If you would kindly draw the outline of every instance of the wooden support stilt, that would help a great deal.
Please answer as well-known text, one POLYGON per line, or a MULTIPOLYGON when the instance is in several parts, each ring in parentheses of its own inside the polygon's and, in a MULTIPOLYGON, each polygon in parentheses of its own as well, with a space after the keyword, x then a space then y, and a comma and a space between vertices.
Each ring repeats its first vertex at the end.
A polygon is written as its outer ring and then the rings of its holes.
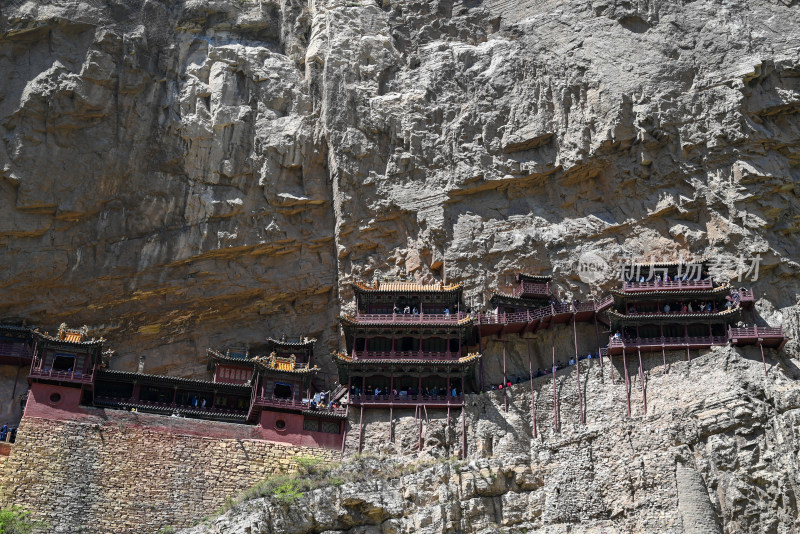
POLYGON ((765 378, 767 375, 767 369, 763 347, 763 344, 760 339, 758 343, 760 348, 762 358, 762 362, 764 367, 765 378))
POLYGON ((364 406, 362 402, 360 409, 359 429, 359 433, 358 448, 356 452, 361 453, 362 448, 363 432, 363 420, 364 406))
POLYGON ((527 339, 527 344, 529 364, 529 376, 531 392, 532 425, 533 437, 536 438, 537 436, 536 411, 535 413, 535 394, 533 384, 532 364, 531 349, 531 340, 527 339))
MULTIPOLYGON (((16 372, 15 376, 15 380, 11 396, 11 397, 12 402, 15 396, 19 375, 20 369, 24 366, 18 366, 16 372)), ((763 354, 763 349, 762 351, 762 356, 763 354)))
POLYGON ((575 358, 576 372, 578 395, 579 417, 580 424, 585 424, 585 417, 583 407, 582 395, 580 379, 580 368, 578 350, 577 341, 576 318, 575 314, 573 314, 573 328, 574 340, 575 358))
POLYGON ((690 350, 687 344, 686 350, 687 358, 687 362, 690 362, 690 350))
POLYGON ((594 326, 596 334, 596 338, 598 349, 598 357, 600 358, 600 362, 601 370, 603 367, 603 359, 601 353, 601 343, 598 326, 596 313, 595 311, 594 320, 594 326))
POLYGON ((465 402, 466 404, 464 385, 464 376, 462 370, 461 379, 461 385, 462 407, 461 412, 462 420, 462 459, 466 458, 467 449, 466 426, 466 421, 465 402))
POLYGON ((461 458, 464 459, 466 458, 467 449, 466 428, 465 410, 462 404, 461 414, 462 422, 462 453, 461 458))
MULTIPOLYGON (((615 382, 614 373, 613 357, 609 350, 608 354, 610 365, 610 377, 613 384, 615 382)), ((601 362, 602 360, 602 355, 601 357, 601 362)))
POLYGON ((626 354, 624 346, 622 354, 623 356, 623 361, 625 384, 625 388, 627 404, 627 416, 630 417, 631 415, 630 400, 630 396, 629 377, 626 359, 626 354))
MULTIPOLYGON (((484 366, 483 362, 484 358, 482 356, 479 361, 480 375, 480 382, 479 386, 481 391, 485 391, 484 372, 484 366)), ((483 339, 480 333, 480 328, 478 329, 479 347, 480 353, 483 354, 483 339)))
POLYGON ((418 451, 422 450, 422 413, 418 406, 419 413, 418 430, 418 451))
POLYGON ((643 400, 644 415, 648 414, 647 413, 647 402, 645 382, 645 378, 641 356, 641 350, 637 348, 639 363, 639 377, 640 377, 643 400))
POLYGON ((390 404, 390 442, 394 444, 393 420, 393 406, 394 405, 390 404))
POLYGON ((503 385, 504 407, 505 412, 508 412, 508 403, 507 392, 508 388, 507 384, 508 384, 506 369, 506 350, 507 340, 500 340, 503 344, 503 376, 504 374, 503 385))
POLYGON ((555 375, 556 373, 555 348, 554 345, 554 331, 551 335, 552 361, 552 367, 551 371, 552 375, 553 392, 554 412, 554 418, 553 422, 554 426, 554 431, 558 432, 559 425, 558 408, 557 396, 556 379, 555 375))
POLYGON ((664 374, 668 373, 667 372, 667 368, 665 352, 665 348, 662 344, 662 350, 663 366, 664 374))

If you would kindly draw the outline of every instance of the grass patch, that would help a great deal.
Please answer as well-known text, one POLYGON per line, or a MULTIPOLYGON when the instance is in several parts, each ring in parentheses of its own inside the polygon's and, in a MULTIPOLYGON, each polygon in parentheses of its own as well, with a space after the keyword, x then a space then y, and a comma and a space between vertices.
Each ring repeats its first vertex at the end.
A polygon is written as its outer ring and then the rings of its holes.
POLYGON ((29 534, 35 529, 41 529, 45 527, 45 523, 38 521, 34 521, 31 517, 31 512, 19 506, 11 506, 10 508, 0 509, 0 534, 29 534))
POLYGON ((315 457, 296 457, 297 466, 296 471, 271 475, 246 490, 235 498, 228 498, 216 515, 221 515, 248 501, 261 498, 272 498, 278 503, 289 505, 304 497, 307 492, 326 487, 339 487, 349 483, 373 482, 377 480, 394 480, 409 474, 420 472, 435 465, 448 465, 456 470, 460 470, 461 461, 453 457, 449 458, 431 459, 404 462, 389 458, 381 457, 368 453, 354 455, 343 463, 329 463, 315 457))

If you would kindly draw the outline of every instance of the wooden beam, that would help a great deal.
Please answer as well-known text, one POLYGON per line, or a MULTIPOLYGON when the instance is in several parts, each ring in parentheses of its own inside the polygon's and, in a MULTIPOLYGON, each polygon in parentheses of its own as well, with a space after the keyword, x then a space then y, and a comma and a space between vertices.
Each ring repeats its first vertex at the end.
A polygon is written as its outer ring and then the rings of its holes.
POLYGON ((623 361, 625 381, 625 389, 627 404, 627 416, 629 417, 631 416, 630 401, 630 396, 629 377, 626 359, 626 354, 624 346, 622 354, 623 356, 623 361))
POLYGON ((532 423, 533 435, 535 439, 537 436, 536 413, 535 410, 535 394, 533 384, 532 366, 531 347, 531 340, 527 338, 527 344, 529 364, 529 375, 531 394, 532 423))
POLYGON ((577 319, 575 314, 573 312, 573 319, 572 321, 573 325, 574 343, 576 372, 578 393, 579 419, 581 424, 585 424, 585 415, 583 409, 582 393, 581 391, 580 374, 579 357, 578 352, 576 323, 577 319))
POLYGON ((645 378, 641 356, 641 351, 637 348, 639 363, 639 373, 643 398, 644 415, 648 414, 647 413, 647 403, 645 383, 645 378))

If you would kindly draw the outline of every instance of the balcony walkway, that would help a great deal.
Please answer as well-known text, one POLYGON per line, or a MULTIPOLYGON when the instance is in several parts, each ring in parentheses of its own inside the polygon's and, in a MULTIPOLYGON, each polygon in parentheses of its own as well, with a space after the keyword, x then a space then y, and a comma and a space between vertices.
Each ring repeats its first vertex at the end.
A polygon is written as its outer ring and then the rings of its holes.
POLYGON ((729 328, 725 336, 704 336, 694 337, 690 336, 672 337, 634 338, 620 339, 610 338, 607 350, 607 354, 615 355, 622 354, 623 348, 626 350, 648 352, 667 350, 701 349, 724 345, 730 343, 735 346, 760 345, 781 350, 788 340, 781 327, 761 327, 754 326, 742 328, 729 328))
POLYGON ((614 301, 613 296, 608 296, 598 301, 581 302, 576 305, 572 303, 557 303, 521 312, 492 314, 488 313, 481 313, 476 316, 475 325, 482 336, 515 333, 521 335, 528 332, 534 333, 540 330, 548 328, 554 324, 566 324, 574 317, 576 321, 583 322, 593 320, 596 316, 603 324, 608 325, 607 319, 599 314, 611 307, 614 301))

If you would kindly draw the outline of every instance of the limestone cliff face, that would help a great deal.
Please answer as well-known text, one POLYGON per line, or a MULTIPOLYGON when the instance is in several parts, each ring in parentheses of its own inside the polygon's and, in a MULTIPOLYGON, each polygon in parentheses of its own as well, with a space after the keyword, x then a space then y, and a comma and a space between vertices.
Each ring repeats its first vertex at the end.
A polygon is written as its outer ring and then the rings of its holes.
POLYGON ((688 362, 673 354, 664 368, 660 358, 645 360, 644 375, 649 407, 645 415, 636 363, 629 361, 633 419, 626 418, 626 399, 621 362, 601 368, 597 359, 582 368, 582 397, 587 424, 579 425, 576 370, 558 372, 556 379, 561 431, 554 433, 552 385, 548 378, 534 380, 537 436, 532 435, 531 386, 525 382, 511 387, 507 413, 501 392, 469 396, 466 411, 467 458, 462 461, 442 461, 425 468, 425 460, 460 453, 462 416, 453 413, 449 427, 443 414, 432 414, 422 422, 423 451, 418 454, 417 425, 411 414, 396 415, 394 444, 389 438, 388 413, 374 414, 365 428, 365 449, 395 459, 397 453, 413 454, 403 460, 422 467, 415 472, 391 476, 396 460, 373 458, 356 463, 356 469, 367 472, 366 481, 314 490, 289 506, 274 497, 250 501, 207 524, 185 531, 189 534, 302 534, 314 532, 345 532, 349 534, 518 533, 727 533, 795 532, 798 528, 797 485, 798 420, 800 405, 796 362, 770 360, 767 379, 757 352, 722 348, 688 362))
POLYGON ((465 281, 470 303, 481 306, 488 290, 506 287, 514 271, 554 272, 563 296, 592 289, 578 281, 576 261, 582 252, 594 249, 610 261, 629 255, 676 255, 679 251, 724 258, 760 253, 763 259, 758 283, 761 320, 784 323, 797 338, 797 175, 800 95, 799 14, 796 0, 731 2, 486 1, 477 3, 442 1, 376 2, 227 0, 185 2, 72 0, 45 2, 13 0, 0 5, 0 245, 3 251, 0 317, 26 319, 51 330, 62 321, 89 324, 121 353, 116 365, 130 370, 144 353, 148 372, 201 373, 206 346, 260 342, 267 333, 318 335, 320 359, 339 343, 335 319, 352 279, 370 279, 377 271, 465 281))

